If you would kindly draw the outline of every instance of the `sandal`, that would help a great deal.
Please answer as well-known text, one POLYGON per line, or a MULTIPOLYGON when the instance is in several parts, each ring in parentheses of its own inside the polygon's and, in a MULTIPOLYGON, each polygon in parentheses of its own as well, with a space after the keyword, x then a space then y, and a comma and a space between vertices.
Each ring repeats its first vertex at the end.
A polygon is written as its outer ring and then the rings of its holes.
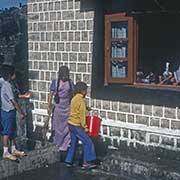
POLYGON ((9 153, 5 153, 4 155, 3 153, 3 158, 6 159, 10 160, 15 161, 17 160, 16 156, 13 155, 9 153))
POLYGON ((13 151, 12 155, 15 156, 21 157, 26 156, 25 152, 17 150, 13 151))

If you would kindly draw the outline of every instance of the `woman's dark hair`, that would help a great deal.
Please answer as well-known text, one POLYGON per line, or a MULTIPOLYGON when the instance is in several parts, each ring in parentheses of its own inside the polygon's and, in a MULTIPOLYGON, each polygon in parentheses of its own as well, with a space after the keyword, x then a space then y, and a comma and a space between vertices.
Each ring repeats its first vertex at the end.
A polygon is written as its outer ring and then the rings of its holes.
POLYGON ((15 68, 13 66, 7 65, 3 65, 2 68, 1 75, 4 79, 4 80, 8 81, 7 80, 15 74, 15 68))
POLYGON ((61 66, 59 69, 58 74, 57 85, 56 89, 57 87, 55 97, 55 101, 58 105, 59 102, 59 99, 58 92, 60 80, 62 80, 64 82, 69 81, 69 70, 67 66, 61 66))
POLYGON ((62 66, 59 68, 58 75, 58 79, 64 81, 70 80, 69 79, 69 70, 67 66, 62 66))
POLYGON ((58 92, 60 80, 64 81, 64 82, 69 80, 69 70, 67 66, 61 66, 59 69, 58 73, 57 88, 57 92, 58 92))
POLYGON ((86 91, 88 87, 86 83, 84 82, 80 81, 76 83, 74 90, 74 94, 81 93, 82 91, 86 91))

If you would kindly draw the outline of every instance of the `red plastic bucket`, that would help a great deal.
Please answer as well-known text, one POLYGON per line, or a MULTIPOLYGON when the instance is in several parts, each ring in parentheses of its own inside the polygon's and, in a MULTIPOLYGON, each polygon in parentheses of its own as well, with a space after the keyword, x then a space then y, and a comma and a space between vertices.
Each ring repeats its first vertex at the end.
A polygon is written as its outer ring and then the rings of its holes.
POLYGON ((87 125, 89 130, 88 135, 92 137, 97 137, 99 134, 101 119, 99 117, 95 116, 87 116, 87 125))

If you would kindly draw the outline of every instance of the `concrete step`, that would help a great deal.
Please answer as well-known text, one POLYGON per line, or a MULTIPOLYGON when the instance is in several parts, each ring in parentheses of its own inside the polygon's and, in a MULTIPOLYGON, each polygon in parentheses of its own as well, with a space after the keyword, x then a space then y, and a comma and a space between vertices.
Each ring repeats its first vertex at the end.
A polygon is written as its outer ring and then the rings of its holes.
POLYGON ((2 154, 0 157, 0 179, 3 178, 7 177, 12 176, 23 173, 23 172, 39 168, 44 167, 47 165, 55 163, 59 161, 60 159, 60 153, 58 152, 56 147, 50 143, 45 143, 43 146, 42 142, 36 140, 32 140, 24 138, 22 140, 22 138, 16 141, 20 149, 24 150, 26 152, 27 156, 18 159, 18 162, 14 162, 9 160, 6 160, 2 159, 2 154))

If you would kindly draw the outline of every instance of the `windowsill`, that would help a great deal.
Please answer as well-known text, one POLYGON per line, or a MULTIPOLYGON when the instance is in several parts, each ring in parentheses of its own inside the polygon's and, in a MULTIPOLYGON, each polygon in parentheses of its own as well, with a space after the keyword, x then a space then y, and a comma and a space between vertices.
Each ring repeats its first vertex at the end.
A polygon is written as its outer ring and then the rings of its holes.
POLYGON ((176 90, 180 90, 180 86, 178 85, 169 85, 155 84, 151 84, 137 83, 135 81, 134 86, 140 88, 144 88, 159 89, 169 89, 176 90))
POLYGON ((97 86, 97 82, 93 82, 92 85, 91 97, 95 99, 100 99, 104 100, 117 101, 129 103, 141 104, 150 105, 164 106, 171 107, 179 107, 180 97, 179 98, 180 87, 175 86, 171 85, 141 84, 143 83, 127 84, 112 83, 107 85, 104 85, 99 82, 97 86))

